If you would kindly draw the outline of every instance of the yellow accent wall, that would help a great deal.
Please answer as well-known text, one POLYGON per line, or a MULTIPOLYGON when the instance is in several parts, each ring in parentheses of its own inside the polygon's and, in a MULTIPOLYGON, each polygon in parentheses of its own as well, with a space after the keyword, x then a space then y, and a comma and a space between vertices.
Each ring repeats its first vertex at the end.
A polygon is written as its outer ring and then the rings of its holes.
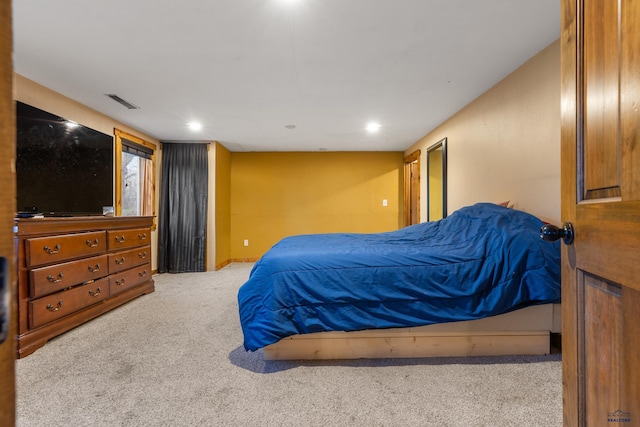
POLYGON ((334 232, 378 232, 396 230, 402 226, 402 186, 403 152, 232 152, 231 157, 230 180, 230 259, 235 260, 250 260, 259 258, 272 246, 284 237, 299 234, 334 232), (387 200, 387 206, 383 206, 383 200, 387 200), (244 240, 248 240, 248 246, 244 246, 244 240))

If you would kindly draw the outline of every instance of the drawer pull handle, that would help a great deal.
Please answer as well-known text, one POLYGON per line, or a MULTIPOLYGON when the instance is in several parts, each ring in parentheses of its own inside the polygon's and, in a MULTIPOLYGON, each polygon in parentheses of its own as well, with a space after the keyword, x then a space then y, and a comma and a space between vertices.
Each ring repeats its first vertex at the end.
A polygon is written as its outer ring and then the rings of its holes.
POLYGON ((141 233, 143 234, 138 234, 139 241, 140 240, 146 240, 147 236, 147 234, 145 233, 141 233))
POLYGON ((44 246, 43 250, 49 254, 50 255, 58 254, 61 248, 60 244, 56 244, 54 248, 53 249, 48 246, 44 246))
POLYGON ((94 248, 92 247, 97 247, 99 243, 99 240, 97 239, 96 238, 93 242, 89 240, 86 240, 86 243, 89 247, 94 248))
POLYGON ((125 262, 125 258, 123 257, 119 258, 121 259, 115 259, 115 263, 118 265, 120 265, 124 263, 125 262))
POLYGON ((125 239, 125 238, 124 234, 123 236, 115 236, 115 242, 118 243, 124 243, 125 239))
POLYGON ((57 278, 52 275, 48 275, 47 278, 48 281, 52 283, 58 283, 62 281, 63 279, 63 273, 59 273, 58 277, 57 278))
POLYGON ((115 281, 116 285, 120 286, 124 285, 125 281, 125 280, 123 277, 121 280, 117 280, 115 281))
POLYGON ((99 287, 96 292, 91 289, 89 291, 89 295, 95 297, 99 296, 101 293, 101 287, 99 287))
POLYGON ((62 308, 63 300, 60 300, 57 305, 56 307, 55 307, 50 304, 47 305, 46 308, 48 311, 53 312, 59 311, 62 308))
POLYGON ((100 265, 98 264, 96 264, 95 267, 91 266, 88 266, 88 270, 92 273, 99 272, 100 270, 100 265))
POLYGON ((145 270, 142 271, 138 273, 140 277, 142 277, 146 276, 147 272, 146 268, 145 270))
POLYGON ((140 259, 145 259, 147 256, 147 252, 145 251, 141 253, 138 254, 140 255, 138 255, 140 259))

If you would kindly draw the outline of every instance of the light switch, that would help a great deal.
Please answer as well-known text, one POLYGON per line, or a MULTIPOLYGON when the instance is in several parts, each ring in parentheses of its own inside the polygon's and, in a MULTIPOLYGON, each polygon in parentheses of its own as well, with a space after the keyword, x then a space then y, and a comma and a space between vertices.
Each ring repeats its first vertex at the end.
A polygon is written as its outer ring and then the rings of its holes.
POLYGON ((382 206, 386 207, 388 204, 387 199, 383 199, 382 204, 382 206))

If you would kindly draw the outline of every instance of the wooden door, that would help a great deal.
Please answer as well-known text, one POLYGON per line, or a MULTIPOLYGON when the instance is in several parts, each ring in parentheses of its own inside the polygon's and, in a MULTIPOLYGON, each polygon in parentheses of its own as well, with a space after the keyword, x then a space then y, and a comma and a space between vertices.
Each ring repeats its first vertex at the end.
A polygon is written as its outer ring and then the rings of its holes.
POLYGON ((404 218, 403 225, 406 226, 416 224, 420 222, 420 216, 419 205, 420 199, 419 195, 420 191, 420 150, 418 150, 404 158, 404 218))
POLYGON ((562 219, 572 223, 575 231, 575 242, 562 248, 563 370, 564 426, 585 426, 640 425, 640 72, 640 2, 636 0, 562 0, 561 120, 562 158, 562 219))
POLYGON ((3 282, 0 287, 8 291, 8 296, 0 296, 11 307, 8 313, 9 325, 6 337, 0 344, 0 426, 12 426, 15 422, 15 390, 14 367, 16 354, 15 345, 16 324, 15 319, 15 307, 11 293, 15 289, 13 231, 13 218, 15 214, 15 176, 14 172, 15 134, 14 103, 12 93, 13 70, 12 65, 12 51, 11 0, 0 0, 0 198, 1 202, 0 207, 0 269, 5 270, 0 274, 0 278, 3 282))

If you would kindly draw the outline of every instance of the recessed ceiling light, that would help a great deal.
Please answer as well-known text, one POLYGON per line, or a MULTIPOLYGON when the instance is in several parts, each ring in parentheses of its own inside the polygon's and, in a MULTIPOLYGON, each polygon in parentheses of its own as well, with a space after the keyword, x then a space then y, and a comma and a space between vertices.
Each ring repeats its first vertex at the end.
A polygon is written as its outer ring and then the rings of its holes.
POLYGON ((366 126, 366 130, 371 133, 377 132, 380 129, 381 125, 375 122, 371 122, 366 126))
POLYGON ((187 125, 190 129, 194 131, 198 131, 202 130, 203 126, 201 123, 197 122, 191 122, 187 123, 187 125))

